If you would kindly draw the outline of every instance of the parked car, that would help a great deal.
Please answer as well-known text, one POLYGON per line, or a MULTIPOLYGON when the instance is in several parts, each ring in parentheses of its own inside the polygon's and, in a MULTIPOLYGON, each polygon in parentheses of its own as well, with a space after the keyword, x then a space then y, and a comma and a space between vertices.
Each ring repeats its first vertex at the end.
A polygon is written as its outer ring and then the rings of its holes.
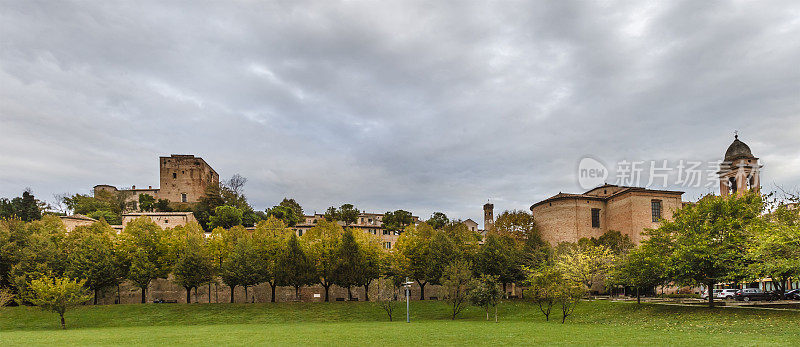
POLYGON ((724 299, 733 299, 738 291, 740 291, 737 289, 721 289, 719 293, 715 295, 717 298, 724 299))
POLYGON ((794 290, 787 291, 785 294, 785 299, 792 300, 800 300, 800 289, 792 289, 794 290))
POLYGON ((764 300, 771 301, 775 299, 775 294, 771 292, 765 292, 760 289, 756 288, 748 288, 737 291, 734 297, 737 301, 749 301, 764 300))
MULTIPOLYGON (((730 299, 734 298, 736 293, 739 289, 713 289, 713 292, 714 298, 721 299, 730 299)), ((707 291, 703 293, 701 297, 704 299, 708 299, 708 293, 707 291)))

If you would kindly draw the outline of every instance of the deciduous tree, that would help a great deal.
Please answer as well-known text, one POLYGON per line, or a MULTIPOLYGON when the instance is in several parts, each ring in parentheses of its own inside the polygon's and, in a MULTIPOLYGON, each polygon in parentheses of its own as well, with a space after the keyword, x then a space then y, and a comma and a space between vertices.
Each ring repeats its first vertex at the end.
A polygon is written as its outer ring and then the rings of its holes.
POLYGON ((69 233, 66 239, 66 244, 69 249, 65 274, 69 277, 75 279, 86 279, 85 284, 93 293, 93 303, 97 305, 98 293, 103 288, 117 285, 125 274, 124 256, 115 245, 113 238, 116 233, 106 222, 102 220, 88 226, 79 226, 69 233))
POLYGON ((506 292, 506 285, 523 279, 521 245, 514 239, 507 235, 501 235, 491 231, 488 234, 484 243, 479 249, 475 259, 475 271, 479 274, 483 274, 495 277, 502 285, 504 296, 506 292))
POLYGON ((397 306, 398 289, 390 278, 380 278, 377 283, 377 295, 376 300, 378 304, 386 313, 391 322, 393 319, 393 313, 397 306))
POLYGON ((385 213, 382 219, 382 225, 384 229, 393 232, 402 232, 405 228, 413 223, 413 217, 411 213, 407 211, 403 210, 398 210, 394 211, 390 211, 385 213))
POLYGON ((238 225, 242 225, 243 211, 240 209, 233 206, 224 205, 215 208, 214 215, 209 217, 209 225, 211 228, 215 228, 219 227, 227 229, 231 228, 238 225))
MULTIPOLYGON (((746 231, 757 219, 764 207, 763 200, 759 194, 751 192, 739 197, 733 195, 721 197, 710 195, 701 199, 695 204, 688 205, 675 212, 671 221, 663 221, 659 228, 650 232, 651 238, 662 247, 669 247, 670 251, 669 268, 674 281, 683 285, 705 285, 709 289, 719 282, 736 281, 742 279, 745 273, 745 263, 748 245, 748 239, 746 231)), ((709 306, 713 306, 713 295, 708 295, 709 306)))
POLYGON ((430 216, 432 217, 425 222, 435 229, 441 229, 443 228, 450 223, 450 221, 446 215, 447 214, 445 214, 441 212, 435 212, 430 216))
POLYGON ((175 238, 175 243, 176 261, 173 268, 173 274, 176 283, 186 289, 186 302, 191 303, 191 289, 207 283, 211 282, 214 276, 214 268, 213 259, 207 245, 204 240, 204 236, 202 228, 196 223, 191 223, 184 226, 180 226, 173 229, 172 237, 175 238))
POLYGON ((584 246, 572 245, 558 255, 556 262, 556 268, 564 275, 566 279, 584 285, 586 290, 591 290, 594 284, 602 282, 609 274, 614 265, 616 258, 613 252, 608 248, 604 246, 584 246))
POLYGON ((526 275, 526 283, 528 286, 529 297, 537 306, 548 322, 552 308, 563 285, 564 279, 561 272, 551 265, 544 265, 534 268, 525 266, 524 270, 526 275))
POLYGON ((317 281, 315 265, 313 261, 307 256, 305 251, 298 238, 295 234, 292 234, 283 253, 280 258, 278 276, 278 284, 294 286, 295 292, 295 300, 300 300, 300 287, 317 281))
POLYGON ((349 228, 343 232, 337 251, 336 262, 332 276, 332 282, 337 285, 343 288, 347 288, 348 294, 348 299, 352 301, 352 287, 363 284, 363 273, 367 265, 364 252, 361 250, 353 234, 353 230, 349 228))
POLYGON ((651 252, 648 245, 644 245, 629 252, 623 255, 615 265, 612 271, 611 278, 612 283, 634 287, 636 291, 637 303, 640 303, 640 290, 653 287, 664 284, 668 280, 666 263, 667 259, 656 252, 651 252))
POLYGON ((235 302, 235 287, 240 286, 244 287, 246 301, 248 297, 248 288, 261 282, 262 277, 259 267, 261 261, 257 246, 251 235, 243 235, 237 239, 230 252, 222 264, 220 275, 224 283, 230 287, 231 291, 231 303, 235 302))
POLYGON ((313 262, 316 276, 318 283, 323 286, 325 293, 325 301, 329 301, 329 287, 334 284, 334 280, 336 276, 335 272, 340 263, 338 258, 341 238, 344 232, 341 226, 334 222, 322 221, 307 232, 302 237, 306 243, 308 251, 308 258, 313 262))
POLYGON ((280 257, 285 250, 287 242, 292 234, 291 230, 287 229, 283 222, 273 217, 271 217, 266 220, 259 223, 253 233, 253 236, 256 241, 260 260, 258 265, 261 281, 269 284, 271 289, 271 301, 276 303, 275 291, 278 284, 279 276, 280 257))
POLYGON ((470 264, 463 260, 459 260, 447 265, 443 272, 441 283, 445 293, 445 299, 450 305, 450 311, 451 319, 454 320, 463 310, 467 305, 470 298, 469 294, 475 284, 470 264))
POLYGON ((747 261, 749 274, 755 278, 771 278, 773 284, 782 297, 786 290, 786 284, 790 278, 797 278, 800 274, 800 215, 797 210, 789 209, 787 205, 782 205, 776 210, 756 220, 751 227, 752 237, 748 245, 747 261))
POLYGON ((128 223, 122 233, 122 246, 124 250, 129 264, 128 279, 141 288, 141 303, 146 303, 146 291, 151 281, 158 278, 166 278, 172 269, 174 263, 173 254, 170 248, 170 241, 169 232, 162 229, 147 217, 140 217, 128 223))
POLYGON ((139 204, 139 208, 140 210, 150 212, 154 210, 156 202, 156 199, 152 196, 148 194, 139 194, 138 199, 139 204))
POLYGON ((424 300, 424 289, 427 284, 439 284, 444 268, 455 259, 454 246, 446 234, 441 231, 435 230, 425 223, 408 226, 396 243, 395 258, 400 276, 408 276, 414 279, 420 286, 420 300, 424 300))
POLYGON ((51 278, 47 276, 43 276, 31 282, 28 300, 35 305, 40 307, 45 310, 51 311, 59 314, 62 329, 66 329, 65 319, 64 317, 65 313, 69 308, 90 300, 91 296, 86 294, 84 286, 84 280, 74 280, 59 277, 51 278))
POLYGON ((470 300, 473 305, 483 308, 486 314, 486 320, 489 320, 489 312, 490 308, 494 308, 495 316, 495 322, 498 322, 498 317, 497 308, 503 295, 503 292, 500 287, 497 280, 494 276, 490 276, 485 274, 476 279, 470 294, 470 300))

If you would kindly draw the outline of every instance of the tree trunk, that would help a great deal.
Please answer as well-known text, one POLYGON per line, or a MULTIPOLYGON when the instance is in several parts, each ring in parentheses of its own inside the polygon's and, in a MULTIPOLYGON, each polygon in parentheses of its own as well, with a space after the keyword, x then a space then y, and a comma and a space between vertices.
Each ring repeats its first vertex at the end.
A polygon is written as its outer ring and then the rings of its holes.
MULTIPOLYGON (((300 301, 300 286, 294 286, 295 288, 295 299, 296 301, 300 301)), ((327 289, 326 291, 326 300, 327 298, 327 289)))
POLYGON ((348 295, 348 300, 351 301, 352 301, 352 297, 351 286, 349 286, 347 287, 348 295))
POLYGON ((186 298, 187 304, 191 303, 191 288, 189 287, 185 287, 186 291, 186 298))
POLYGON ((640 294, 639 287, 636 287, 636 294, 637 300, 637 304, 640 304, 640 294))
POLYGON ((66 329, 64 315, 63 313, 60 313, 60 318, 62 330, 65 329, 66 329))
POLYGON ((498 320, 498 312, 497 305, 495 305, 495 321, 497 324, 498 320))
POLYGON ((120 285, 118 282, 117 287, 117 304, 121 304, 121 294, 120 285))
POLYGON ((210 305, 211 301, 211 284, 209 281, 208 288, 209 286, 208 293, 208 302, 210 305))
POLYGON ((711 308, 713 308, 714 303, 713 302, 713 287, 715 283, 712 281, 707 283, 708 289, 708 306, 711 308))
POLYGON ((271 282, 269 282, 269 284, 271 288, 271 302, 276 302, 275 294, 276 290, 276 284, 274 284, 271 282))
POLYGON ((779 299, 785 299, 784 294, 785 296, 786 289, 786 285, 785 285, 789 278, 785 277, 780 277, 779 283, 776 283, 773 279, 773 283, 774 283, 776 288, 780 295, 779 299))
POLYGON ((502 297, 507 298, 506 284, 504 281, 502 284, 503 293, 502 297))
POLYGON ((93 303, 95 305, 97 305, 98 297, 98 291, 99 290, 95 289, 93 291, 94 296, 93 303))
MULTIPOLYGON (((329 302, 329 290, 330 284, 322 284, 323 288, 324 286, 325 296, 325 302, 329 302)), ((297 295, 296 296, 297 298, 297 295)))
POLYGON ((244 286, 245 300, 244 302, 247 303, 248 301, 248 286, 244 286))
POLYGON ((365 292, 365 300, 363 301, 369 301, 369 293, 368 295, 369 289, 369 284, 368 282, 364 284, 365 292))
POLYGON ((235 286, 230 286, 231 290, 230 297, 230 303, 234 303, 235 299, 234 301, 235 286))
POLYGON ((146 303, 146 291, 147 287, 145 286, 143 287, 141 287, 141 302, 142 304, 146 303))
POLYGON ((420 300, 425 300, 424 293, 424 288, 427 283, 428 282, 424 283, 417 281, 420 287, 420 300))

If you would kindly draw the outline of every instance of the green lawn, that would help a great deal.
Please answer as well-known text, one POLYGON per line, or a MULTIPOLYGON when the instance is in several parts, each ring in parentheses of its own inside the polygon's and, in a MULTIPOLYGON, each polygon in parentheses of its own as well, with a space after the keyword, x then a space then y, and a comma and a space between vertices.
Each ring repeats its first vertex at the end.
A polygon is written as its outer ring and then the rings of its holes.
POLYGON ((419 345, 494 344, 627 345, 800 345, 800 312, 669 306, 599 301, 581 303, 565 325, 560 324, 560 313, 554 313, 554 319, 546 323, 534 305, 522 302, 509 302, 500 307, 500 323, 484 321, 483 311, 469 307, 457 321, 448 320, 445 302, 412 302, 412 324, 405 324, 405 306, 398 307, 397 314, 399 321, 389 322, 382 310, 371 303, 347 303, 211 304, 164 304, 85 306, 67 313, 67 331, 59 330, 58 315, 28 307, 0 308, 0 345, 76 344, 80 345, 137 344, 304 344, 325 345, 364 344, 419 345))

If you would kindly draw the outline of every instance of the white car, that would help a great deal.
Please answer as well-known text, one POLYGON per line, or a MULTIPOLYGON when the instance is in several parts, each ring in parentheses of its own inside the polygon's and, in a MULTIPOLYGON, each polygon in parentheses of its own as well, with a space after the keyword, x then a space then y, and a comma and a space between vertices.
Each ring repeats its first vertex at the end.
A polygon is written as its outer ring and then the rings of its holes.
MULTIPOLYGON (((713 289, 713 292, 714 298, 723 299, 733 299, 735 294, 738 290, 739 289, 713 289)), ((705 291, 701 297, 704 299, 708 299, 708 291, 705 291)))

